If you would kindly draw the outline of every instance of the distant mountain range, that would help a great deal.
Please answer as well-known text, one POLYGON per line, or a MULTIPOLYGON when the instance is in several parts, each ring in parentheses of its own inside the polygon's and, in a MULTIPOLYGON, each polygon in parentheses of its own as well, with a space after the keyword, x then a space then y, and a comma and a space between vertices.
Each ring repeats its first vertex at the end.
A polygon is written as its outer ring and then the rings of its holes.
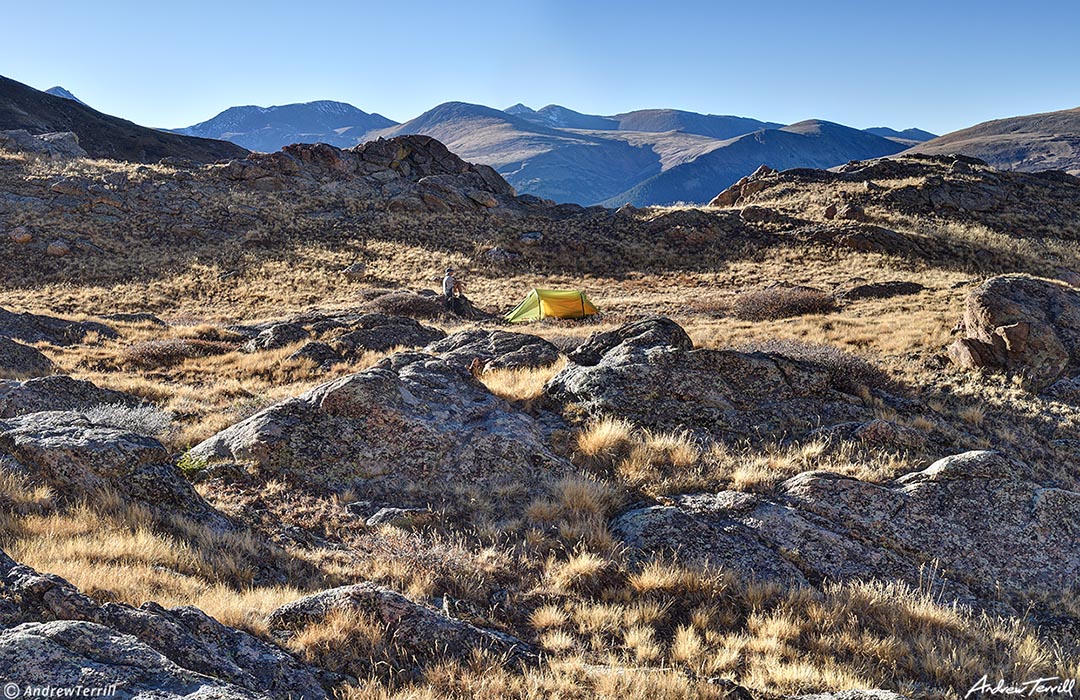
POLYGON ((316 101, 307 103, 268 107, 248 106, 233 107, 204 122, 172 132, 190 136, 228 140, 254 151, 274 152, 285 145, 301 142, 307 143, 320 142, 344 148, 359 144, 367 132, 392 126, 397 123, 378 114, 368 114, 346 103, 330 101, 316 101))
POLYGON ((434 136, 467 161, 492 165, 518 190, 563 202, 623 204, 663 204, 678 201, 704 202, 763 163, 775 167, 829 167, 855 159, 893 154, 934 135, 915 129, 900 132, 880 127, 878 134, 815 121, 816 130, 736 116, 709 115, 671 109, 640 110, 608 116, 586 114, 553 104, 536 111, 520 103, 504 110, 461 102, 444 103, 402 124, 334 101, 269 107, 233 107, 203 123, 175 131, 182 134, 230 140, 253 150, 271 151, 297 141, 319 141, 343 147, 380 137, 419 134, 434 136))
POLYGON ((211 162, 223 159, 244 156, 246 150, 230 142, 188 137, 140 126, 126 120, 104 114, 85 105, 63 88, 53 88, 54 95, 0 76, 0 130, 24 130, 34 134, 71 131, 78 136, 80 146, 92 157, 141 162, 156 162, 163 158, 175 157, 198 162, 211 162), (59 90, 65 94, 57 97, 59 90))
POLYGON ((1045 170, 1061 170, 1080 176, 1080 107, 1067 110, 989 121, 927 141, 912 148, 911 152, 936 154, 959 153, 979 158, 996 168, 1029 172, 1045 170))

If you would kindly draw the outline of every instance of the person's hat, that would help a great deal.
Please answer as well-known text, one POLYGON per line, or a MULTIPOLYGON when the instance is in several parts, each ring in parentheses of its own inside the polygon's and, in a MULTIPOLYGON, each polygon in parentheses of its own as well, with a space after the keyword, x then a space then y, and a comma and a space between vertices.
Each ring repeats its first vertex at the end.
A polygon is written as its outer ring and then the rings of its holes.
POLYGON ((445 271, 446 273, 450 273, 453 272, 453 268, 448 267, 445 271))

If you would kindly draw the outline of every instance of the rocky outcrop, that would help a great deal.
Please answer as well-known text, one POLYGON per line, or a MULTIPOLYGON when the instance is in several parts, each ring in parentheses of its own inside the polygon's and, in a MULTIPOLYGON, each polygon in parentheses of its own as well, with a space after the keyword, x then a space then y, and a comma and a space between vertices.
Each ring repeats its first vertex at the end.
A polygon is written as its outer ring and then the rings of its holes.
POLYGON ((232 326, 227 329, 249 339, 240 347, 243 352, 254 352, 277 349, 309 339, 316 338, 302 347, 289 359, 310 359, 322 366, 351 361, 367 351, 385 352, 397 348, 409 348, 420 347, 446 337, 445 331, 424 325, 409 317, 382 313, 364 313, 357 311, 332 313, 308 313, 283 321, 274 321, 252 326, 232 326))
POLYGON ((152 511, 173 516, 185 516, 212 529, 222 531, 236 529, 232 522, 208 505, 195 491, 172 462, 166 449, 155 439, 113 427, 96 425, 83 415, 75 412, 51 411, 0 420, 0 455, 9 457, 14 468, 27 476, 35 483, 46 485, 56 493, 70 500, 91 499, 101 491, 113 492, 147 507, 152 511))
POLYGON ((622 344, 640 348, 667 347, 688 350, 693 350, 693 342, 684 329, 673 321, 665 317, 658 316, 627 323, 612 331, 592 334, 587 340, 569 353, 568 358, 577 365, 596 366, 606 352, 622 344))
POLYGON ((331 337, 333 343, 343 356, 350 356, 367 351, 385 352, 399 347, 404 348, 422 347, 432 342, 446 337, 446 333, 436 328, 423 325, 411 318, 375 313, 363 315, 349 322, 347 331, 331 337))
POLYGON ((682 560, 729 568, 743 574, 790 585, 817 586, 827 581, 878 578, 931 587, 945 599, 1006 610, 1038 591, 1076 591, 1080 565, 1075 543, 1080 541, 1080 493, 1040 486, 1028 480, 1025 467, 994 452, 969 452, 942 459, 921 472, 910 473, 889 484, 879 485, 824 472, 807 472, 786 481, 773 497, 731 491, 678 497, 674 505, 653 506, 624 513, 613 521, 613 530, 627 545, 649 553, 678 551, 682 560))
POLYGON ((512 369, 545 367, 557 362, 560 356, 560 350, 548 341, 534 335, 496 330, 472 329, 456 333, 428 345, 425 351, 468 369, 477 360, 485 369, 512 369))
POLYGON ((267 624, 272 634, 279 638, 287 638, 304 628, 324 621, 335 612, 356 612, 370 615, 385 631, 386 638, 398 649, 400 656, 422 664, 442 658, 466 660, 477 650, 484 650, 504 659, 528 662, 537 660, 537 650, 518 639, 501 632, 480 628, 466 622, 454 619, 428 606, 415 602, 396 592, 371 583, 363 583, 322 591, 287 604, 268 615, 267 624))
POLYGON ((51 374, 55 371, 55 367, 49 359, 37 349, 0 336, 0 378, 9 377, 37 377, 51 374))
POLYGON ((513 188, 491 167, 466 163, 433 137, 420 135, 408 135, 368 142, 345 151, 326 144, 294 144, 270 154, 255 153, 218 168, 220 176, 229 180, 246 182, 260 189, 282 189, 292 180, 348 182, 369 198, 376 197, 383 199, 387 211, 444 213, 455 211, 478 211, 515 204, 513 188))
POLYGON ((734 206, 765 188, 768 176, 777 174, 776 170, 765 165, 761 165, 750 175, 744 177, 717 195, 709 202, 708 207, 729 207, 734 206))
MULTIPOLYGON (((296 484, 337 490, 352 489, 364 498, 384 499, 404 506, 451 505, 471 490, 511 486, 525 500, 547 481, 567 473, 572 467, 549 450, 538 422, 493 395, 464 368, 426 354, 408 352, 397 354, 360 373, 336 379, 269 408, 229 428, 192 449, 191 456, 211 462, 240 462, 269 477, 282 478, 296 484)), ((502 512, 512 512, 521 507, 517 497, 501 499, 495 507, 502 512)))
POLYGON ((113 603, 100 605, 58 576, 40 574, 0 553, 0 637, 0 677, 29 686, 117 686, 117 698, 298 698, 322 700, 328 696, 322 684, 332 679, 307 666, 277 646, 221 624, 193 607, 167 609, 150 602, 139 608, 113 603))
POLYGON ((88 157, 87 153, 79 144, 78 137, 72 132, 56 132, 32 135, 24 129, 0 131, 0 150, 27 153, 45 157, 54 160, 62 160, 88 157))
POLYGON ((81 342, 86 335, 93 332, 104 338, 113 338, 118 335, 111 327, 95 322, 78 322, 47 316, 28 313, 13 313, 0 307, 0 336, 28 343, 48 342, 54 345, 65 346, 81 342))
POLYGON ((64 374, 21 381, 0 380, 0 419, 47 411, 83 411, 103 404, 134 406, 139 404, 141 400, 122 392, 101 388, 88 381, 74 379, 64 374))
POLYGON ((1069 370, 1080 370, 1080 291, 1062 283, 1023 275, 1006 275, 992 278, 971 292, 965 303, 964 314, 956 329, 962 334, 949 348, 949 355, 960 367, 997 369, 1021 375, 1033 389, 1040 390, 1052 384, 1069 370))
MULTIPOLYGON (((843 377, 834 377, 834 371, 819 364, 790 359, 779 354, 725 350, 691 350, 663 345, 641 347, 626 341, 603 353, 594 365, 571 364, 550 380, 544 392, 558 404, 574 405, 595 417, 614 415, 627 418, 638 425, 665 430, 688 430, 704 436, 725 441, 801 435, 821 425, 867 420, 870 416, 857 400, 839 390, 843 377)), ((593 361, 597 356, 584 356, 582 361, 593 361)))

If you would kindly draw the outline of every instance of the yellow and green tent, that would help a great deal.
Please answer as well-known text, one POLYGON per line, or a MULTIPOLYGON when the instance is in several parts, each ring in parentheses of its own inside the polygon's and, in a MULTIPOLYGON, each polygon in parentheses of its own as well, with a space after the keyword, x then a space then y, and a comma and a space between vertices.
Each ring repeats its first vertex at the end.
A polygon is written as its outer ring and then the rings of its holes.
POLYGON ((597 314, 598 310, 588 298, 584 292, 572 290, 531 289, 522 302, 505 316, 506 321, 513 323, 551 318, 575 319, 597 314))

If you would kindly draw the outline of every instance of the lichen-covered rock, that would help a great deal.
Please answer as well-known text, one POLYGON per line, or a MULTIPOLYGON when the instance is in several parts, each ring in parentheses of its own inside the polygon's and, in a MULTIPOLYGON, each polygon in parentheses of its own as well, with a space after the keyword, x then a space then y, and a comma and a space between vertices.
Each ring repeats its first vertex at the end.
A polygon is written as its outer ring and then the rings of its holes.
POLYGON ((41 574, 15 562, 0 550, 0 627, 7 628, 0 632, 0 677, 27 685, 118 685, 117 697, 145 698, 299 698, 321 700, 327 697, 323 684, 332 679, 302 663, 280 648, 236 629, 224 626, 193 607, 166 609, 150 602, 139 608, 113 603, 100 605, 58 576, 41 574))
POLYGON ((422 347, 447 335, 439 329, 426 326, 411 318, 377 313, 363 315, 350 321, 346 332, 333 338, 333 342, 340 350, 343 356, 349 356, 366 351, 384 352, 396 348, 409 348, 422 347))
POLYGON ((309 333, 298 323, 285 323, 277 323, 263 330, 255 337, 249 340, 240 348, 242 352, 250 353, 281 348, 309 339, 309 333))
POLYGON ((448 361, 468 367, 477 359, 487 369, 509 369, 545 367, 558 361, 561 353, 557 347, 542 338, 529 334, 495 330, 471 329, 452 334, 427 346, 425 351, 439 356, 448 361))
MULTIPOLYGON (((453 503, 460 493, 504 487, 526 499, 549 479, 556 479, 573 468, 549 450, 538 422, 492 394, 465 369, 424 353, 397 353, 365 371, 325 383, 301 395, 272 406, 194 447, 190 454, 210 462, 231 461, 247 464, 263 475, 335 490, 351 489, 366 498, 383 499, 408 507, 453 503)), ((522 506, 515 496, 500 499, 494 507, 504 513, 522 506)))
POLYGON ((43 354, 35 348, 16 342, 4 337, 0 337, 0 378, 9 377, 37 377, 52 374, 55 370, 54 364, 43 354))
POLYGON ((266 621, 271 633, 278 637, 287 638, 306 627, 324 621, 334 611, 353 611, 370 614, 386 631, 386 636, 407 655, 422 663, 441 658, 468 659, 476 649, 490 652, 497 656, 524 662, 534 661, 538 653, 531 646, 512 636, 452 618, 428 606, 415 602, 396 592, 371 583, 360 583, 319 592, 284 605, 270 614, 266 621))
POLYGON ((832 370, 814 363, 793 360, 777 354, 739 352, 728 350, 687 350, 667 346, 639 347, 624 342, 603 354, 598 363, 590 366, 571 364, 550 380, 545 389, 546 395, 559 404, 574 405, 595 417, 612 415, 626 418, 639 425, 667 430, 686 429, 724 441, 798 435, 831 423, 868 420, 871 414, 853 398, 835 388, 832 370))
POLYGON ((0 131, 0 149, 16 152, 31 153, 54 160, 62 160, 88 157, 87 153, 79 144, 78 138, 74 132, 56 132, 33 135, 22 129, 0 131))
POLYGON ((104 404, 134 406, 142 402, 137 398, 122 392, 101 388, 88 381, 74 379, 64 374, 21 381, 0 380, 0 418, 8 418, 20 415, 48 411, 81 411, 104 404))
POLYGON ((1069 369, 1080 370, 1080 291, 1063 283, 1018 274, 994 277, 972 291, 966 300, 964 314, 958 326, 962 336, 949 347, 949 356, 961 367, 998 369, 1019 374, 1027 380, 1033 389, 1043 389, 1059 379, 1069 369))
POLYGON ((1080 591, 1080 551, 1080 493, 1043 487, 1026 479, 1026 468, 994 452, 968 452, 940 460, 924 470, 906 475, 890 484, 879 485, 823 472, 807 472, 786 481, 774 497, 734 492, 681 496, 670 506, 654 506, 625 513, 613 521, 613 531, 629 546, 651 553, 678 551, 683 560, 733 569, 743 574, 795 585, 819 585, 823 582, 873 578, 902 581, 916 587, 931 580, 935 593, 966 604, 1007 605, 1012 597, 1019 601, 1039 591, 1080 591))
POLYGON ((72 412, 41 412, 0 420, 0 455, 9 457, 15 467, 36 483, 47 485, 56 493, 71 500, 90 497, 105 489, 147 506, 151 511, 186 516, 212 529, 223 531, 236 528, 227 518, 209 506, 194 490, 171 461, 168 452, 157 440, 112 427, 96 425, 81 414, 72 412))
POLYGON ((103 338, 114 338, 118 335, 113 328, 97 322, 77 322, 49 316, 26 313, 16 313, 0 308, 0 336, 28 343, 46 342, 63 346, 81 342, 87 334, 94 333, 103 338))
POLYGON ((137 699, 250 700, 273 697, 261 692, 244 688, 196 673, 178 666, 161 653, 132 636, 121 634, 102 625, 79 621, 54 621, 45 623, 28 623, 0 631, 0 675, 6 679, 17 679, 19 687, 47 687, 61 689, 99 689, 112 697, 137 699))
POLYGON ((669 318, 656 316, 625 324, 612 331, 592 334, 586 341, 568 354, 569 359, 578 365, 593 366, 598 364, 605 353, 622 344, 640 348, 667 347, 693 350, 693 342, 683 328, 669 318))

